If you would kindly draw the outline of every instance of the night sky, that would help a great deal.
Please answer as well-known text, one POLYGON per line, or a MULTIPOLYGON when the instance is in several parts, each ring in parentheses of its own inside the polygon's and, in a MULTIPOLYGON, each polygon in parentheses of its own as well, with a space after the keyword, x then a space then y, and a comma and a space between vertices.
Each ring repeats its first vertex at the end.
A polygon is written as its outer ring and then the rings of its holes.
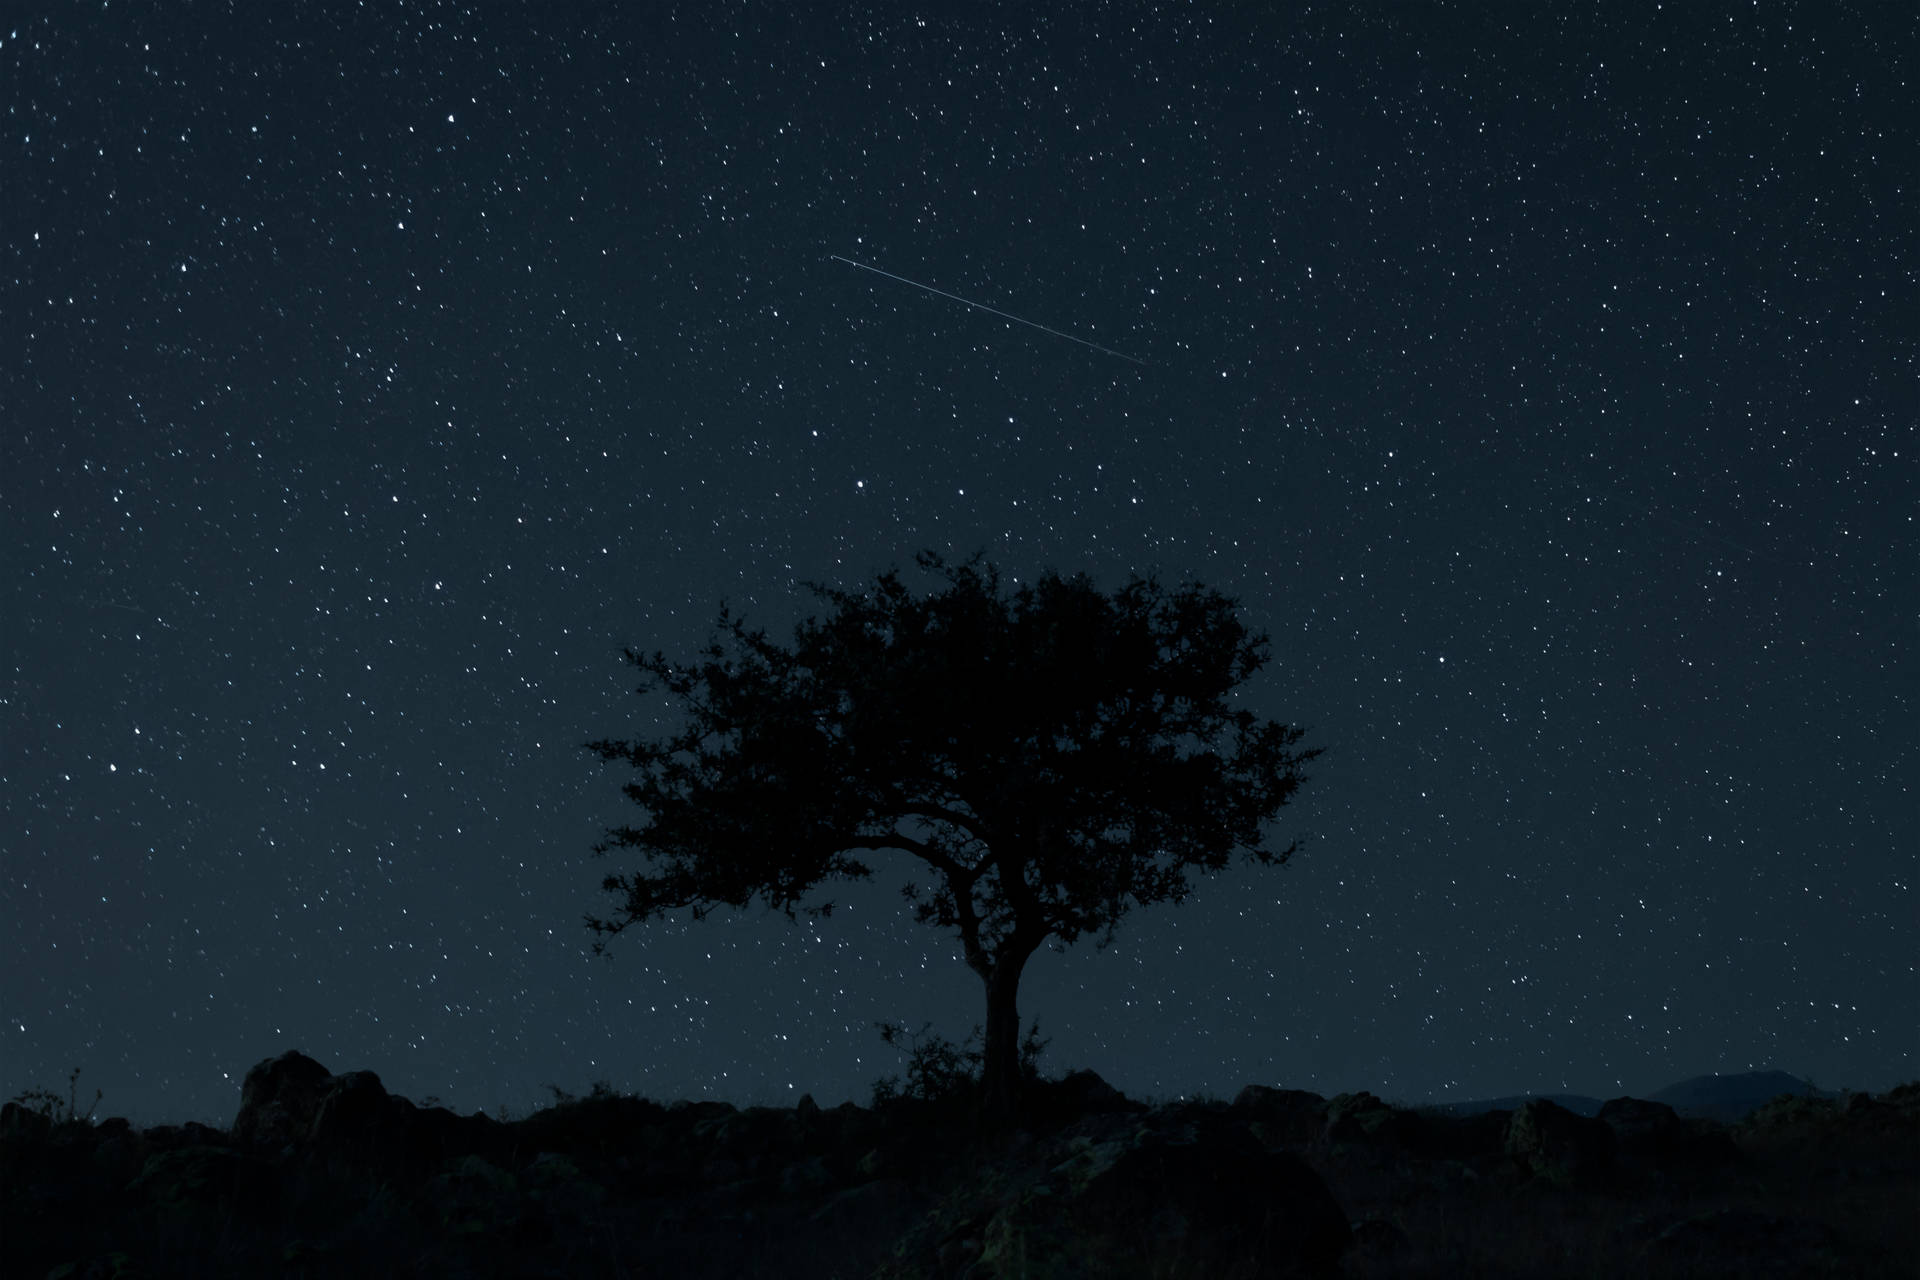
POLYGON ((600 1081, 650 1097, 834 1105, 905 1069, 878 1020, 963 1040, 985 1011, 954 934, 914 925, 897 890, 921 865, 882 855, 870 883, 822 885, 832 918, 795 924, 759 908, 631 928, 595 959, 583 917, 614 915, 601 829, 643 817, 583 741, 661 732, 622 647, 692 655, 724 601, 780 636, 818 607, 804 581, 852 587, 928 548, 1027 580, 1043 569, 1217 587, 1274 643, 1246 704, 1327 750, 1273 837, 1306 841, 1290 866, 1201 878, 1188 902, 1133 912, 1107 951, 1039 952, 1021 989, 1054 1073, 1086 1066, 1142 1099, 1267 1084, 1413 1100, 1552 1089, 1616 1097, 1704 1073, 1770 1068, 1875 1091, 1920 1074, 1920 616, 1914 19, 1910 5, 1161 5, 483 5, 367 3, 51 5, 0 30, 0 1090, 106 1091, 96 1116, 230 1124, 248 1067, 290 1048, 457 1108, 524 1111, 600 1081))

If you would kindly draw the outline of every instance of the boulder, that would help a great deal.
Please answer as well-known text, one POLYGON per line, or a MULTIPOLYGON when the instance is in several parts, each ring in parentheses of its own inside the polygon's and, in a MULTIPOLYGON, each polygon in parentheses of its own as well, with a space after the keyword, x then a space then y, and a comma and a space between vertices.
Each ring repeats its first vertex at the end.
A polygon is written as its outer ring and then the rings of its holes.
POLYGON ((1619 1163, 1641 1174, 1661 1176, 1716 1168, 1741 1162, 1742 1157, 1724 1126, 1709 1120, 1683 1118, 1666 1104, 1623 1096, 1604 1103, 1597 1118, 1613 1132, 1619 1163))
POLYGON ((1403 1230, 1389 1219, 1378 1217, 1371 1217, 1352 1224, 1353 1240, 1351 1260, 1369 1269, 1401 1268, 1413 1252, 1412 1242, 1403 1230))
POLYGON ((1414 1125, 1410 1113, 1394 1108, 1370 1092, 1339 1094, 1327 1103, 1321 1140, 1328 1148, 1346 1144, 1401 1143, 1413 1135, 1414 1125))
POLYGON ((906 1231, 927 1206, 907 1183, 898 1179, 875 1179, 836 1192, 808 1215, 810 1225, 830 1231, 864 1230, 876 1238, 892 1241, 906 1231))
POLYGON ((232 1217, 258 1221, 278 1213, 281 1203, 280 1185, 253 1159, 224 1144, 192 1144, 152 1154, 126 1188, 137 1209, 176 1229, 190 1224, 204 1228, 232 1217))
POLYGON ((1302 1090, 1282 1089, 1259 1085, 1248 1085, 1237 1094, 1231 1105, 1235 1113, 1244 1116, 1256 1137, 1269 1147, 1302 1147, 1312 1143, 1323 1134, 1326 1126, 1327 1100, 1316 1093, 1302 1090))
POLYGON ((1406 1118, 1400 1132, 1400 1140, 1409 1151, 1430 1160, 1479 1164, 1489 1164, 1505 1159, 1505 1141, 1512 1114, 1501 1110, 1469 1115, 1413 1112, 1402 1113, 1406 1118))
POLYGON ((0 1106, 0 1140, 22 1141, 43 1138, 52 1132, 54 1125, 52 1118, 44 1112, 33 1110, 17 1102, 8 1102, 0 1106))
POLYGON ((503 1245, 543 1247, 557 1238, 570 1238, 593 1231, 604 1218, 610 1194, 604 1185, 583 1173, 567 1156, 545 1151, 516 1173, 477 1156, 468 1156, 426 1182, 419 1202, 435 1234, 491 1240, 503 1245))
POLYGON ((1225 1109, 1187 1107, 1089 1117, 1048 1140, 1037 1141, 958 1188, 896 1250, 897 1264, 884 1274, 902 1278, 965 1274, 978 1280, 1039 1275, 1126 1280, 1171 1274, 1334 1277, 1352 1237, 1344 1214, 1322 1180, 1295 1154, 1264 1149, 1225 1109))
POLYGON ((229 1133, 238 1146, 275 1153, 307 1138, 315 1115, 332 1076, 325 1067, 298 1051, 290 1051, 255 1065, 243 1079, 241 1104, 229 1133))
POLYGON ((1889 1179, 1906 1184, 1897 1193, 1912 1202, 1920 1200, 1920 1090, 1911 1082, 1876 1096, 1852 1092, 1833 1098, 1780 1097, 1757 1110, 1732 1131, 1742 1157, 1750 1163, 1790 1162, 1812 1185, 1827 1186, 1879 1182, 1889 1179))
POLYGON ((1658 1231, 1643 1247, 1643 1256, 1656 1275, 1684 1275, 1702 1280, 1786 1280, 1799 1277, 1859 1274, 1840 1236, 1829 1225, 1751 1209, 1720 1209, 1684 1217, 1658 1231))
POLYGON ((403 1177, 420 1176, 472 1154, 499 1160, 509 1139, 507 1128, 481 1115, 461 1116, 441 1107, 420 1108, 407 1099, 390 1095, 372 1071, 358 1071, 336 1076, 315 1061, 296 1051, 256 1065, 244 1079, 241 1105, 229 1134, 235 1147, 264 1158, 322 1161, 360 1168, 376 1168, 403 1177))
POLYGON ((803 1198, 838 1189, 842 1183, 818 1156, 805 1156, 783 1165, 777 1176, 779 1194, 785 1198, 803 1198))
POLYGON ((1606 1185, 1614 1170, 1615 1138, 1609 1124, 1597 1118, 1581 1117, 1545 1099, 1533 1099, 1523 1104, 1509 1119, 1505 1141, 1505 1152, 1530 1176, 1541 1183, 1570 1190, 1592 1190, 1606 1185))
POLYGON ((681 1130, 690 1129, 685 1112, 674 1113, 650 1099, 610 1095, 570 1100, 503 1126, 520 1146, 541 1150, 567 1149, 584 1162, 616 1164, 627 1170, 658 1169, 669 1187, 673 1179, 664 1171, 677 1165, 685 1150, 681 1130))
MULTIPOLYGON (((713 1100, 668 1105, 610 1095, 570 1100, 511 1124, 417 1105, 388 1093, 373 1071, 333 1074, 305 1055, 292 1053, 259 1064, 247 1077, 235 1126, 235 1156, 258 1161, 310 1201, 326 1186, 385 1187, 392 1199, 375 1226, 396 1252, 500 1261, 530 1251, 551 1253, 565 1241, 618 1237, 649 1241, 696 1274, 707 1261, 723 1270, 764 1268, 768 1260, 752 1253, 785 1232, 813 1244, 797 1275, 811 1274, 835 1260, 884 1252, 916 1200, 903 1182, 848 1188, 864 1148, 881 1136, 870 1112, 851 1105, 824 1112, 807 1097, 792 1109, 735 1106, 713 1100)), ((299 1256, 317 1266, 341 1263, 340 1242, 308 1227, 296 1241, 299 1256)), ((908 1132, 885 1135, 895 1145, 916 1141, 908 1132)))
POLYGON ((1619 1097, 1604 1103, 1597 1117, 1612 1130, 1622 1150, 1635 1149, 1662 1149, 1674 1146, 1683 1141, 1687 1131, 1686 1125, 1672 1108, 1666 1104, 1629 1097, 1619 1097))
POLYGON ((1056 1108, 1078 1115, 1106 1112, 1137 1112, 1147 1110, 1145 1104, 1130 1100, 1090 1068, 1071 1071, 1057 1082, 1047 1082, 1043 1087, 1051 1102, 1056 1108))

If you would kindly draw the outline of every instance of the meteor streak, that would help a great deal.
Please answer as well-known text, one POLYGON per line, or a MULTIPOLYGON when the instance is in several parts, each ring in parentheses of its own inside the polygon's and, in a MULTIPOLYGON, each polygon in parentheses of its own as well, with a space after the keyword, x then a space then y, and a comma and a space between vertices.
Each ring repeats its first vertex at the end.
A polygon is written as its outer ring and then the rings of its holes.
POLYGON ((1073 335, 931 286, 840 255, 828 255, 832 259, 884 277, 904 283, 928 293, 961 303, 965 305, 1079 344, 1096 351, 1146 367, 1148 362, 1073 335))

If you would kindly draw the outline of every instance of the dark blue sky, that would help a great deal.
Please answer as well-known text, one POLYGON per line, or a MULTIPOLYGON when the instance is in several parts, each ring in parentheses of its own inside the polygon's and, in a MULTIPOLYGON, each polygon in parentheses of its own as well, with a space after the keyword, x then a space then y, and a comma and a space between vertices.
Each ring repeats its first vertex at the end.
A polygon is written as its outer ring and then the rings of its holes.
POLYGON ((661 1099, 860 1101, 904 1060, 872 1028, 882 1018, 962 1039, 985 1010, 952 936, 914 925, 897 896, 904 856, 815 923, 755 911, 628 930, 597 960, 582 916, 612 914, 600 829, 639 817, 581 742, 658 730, 621 647, 691 652, 725 600, 780 633, 813 607, 802 579, 850 587, 929 548, 1003 568, 1204 580, 1275 640, 1252 704, 1328 750, 1275 834, 1307 843, 1283 871, 1235 870, 1123 923, 1113 948, 1036 956, 1021 992, 1057 1071, 1086 1065, 1143 1098, 1261 1083, 1413 1099, 1559 1088, 1613 1097, 1699 1073, 1770 1067, 1875 1090, 1920 1074, 1917 413, 1913 17, 1899 6, 1613 6, 1575 16, 1523 6, 1145 6, 289 5, 58 7, 0 29, 0 1091, 79 1086, 135 1121, 230 1121, 247 1068, 290 1047, 463 1109, 530 1106, 598 1080, 661 1099), (1076 337, 1078 344, 847 265, 837 254, 1076 337))

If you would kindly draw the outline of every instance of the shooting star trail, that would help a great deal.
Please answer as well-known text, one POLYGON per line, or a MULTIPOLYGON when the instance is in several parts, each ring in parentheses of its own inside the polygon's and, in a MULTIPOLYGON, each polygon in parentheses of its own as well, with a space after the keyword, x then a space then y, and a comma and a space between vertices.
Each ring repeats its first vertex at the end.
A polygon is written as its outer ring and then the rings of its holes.
POLYGON ((961 303, 965 305, 1079 344, 1094 350, 1145 367, 1148 362, 1073 335, 933 287, 861 262, 838 255, 829 255, 830 259, 842 262, 860 269, 904 283, 931 294, 961 303))

